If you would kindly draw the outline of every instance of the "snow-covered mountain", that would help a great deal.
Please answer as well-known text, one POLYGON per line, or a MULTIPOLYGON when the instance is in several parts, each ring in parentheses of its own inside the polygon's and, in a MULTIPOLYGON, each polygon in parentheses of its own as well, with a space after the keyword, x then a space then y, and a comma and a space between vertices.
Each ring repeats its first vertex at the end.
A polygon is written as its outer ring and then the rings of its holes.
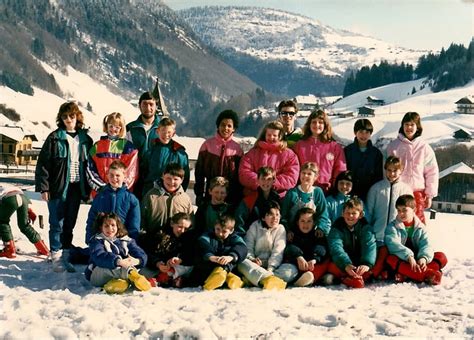
POLYGON ((299 67, 304 67, 319 71, 326 75, 335 76, 341 76, 348 68, 352 69, 386 60, 391 63, 398 62, 403 62, 415 65, 419 57, 428 51, 413 50, 397 46, 378 39, 343 30, 335 29, 314 19, 300 15, 274 9, 251 7, 216 7, 212 6, 187 9, 179 12, 203 41, 221 51, 229 57, 234 53, 244 54, 264 60, 284 60, 291 61, 299 67))

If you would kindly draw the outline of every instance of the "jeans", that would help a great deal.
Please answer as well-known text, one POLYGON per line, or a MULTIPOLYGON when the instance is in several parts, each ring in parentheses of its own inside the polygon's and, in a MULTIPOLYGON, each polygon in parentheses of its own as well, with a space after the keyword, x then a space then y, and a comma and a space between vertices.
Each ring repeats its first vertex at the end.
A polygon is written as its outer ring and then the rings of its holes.
POLYGON ((60 198, 56 199, 51 199, 48 201, 49 219, 50 228, 49 231, 49 238, 51 251, 57 251, 61 249, 68 249, 72 247, 73 232, 76 222, 81 200, 81 192, 79 183, 70 183, 68 189, 66 200, 62 201, 60 198))

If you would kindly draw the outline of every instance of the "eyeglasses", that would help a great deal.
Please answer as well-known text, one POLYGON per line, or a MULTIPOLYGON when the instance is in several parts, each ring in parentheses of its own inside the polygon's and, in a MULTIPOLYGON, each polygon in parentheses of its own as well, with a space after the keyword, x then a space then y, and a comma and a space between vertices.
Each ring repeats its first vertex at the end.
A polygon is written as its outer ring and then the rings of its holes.
POLYGON ((76 114, 72 113, 68 114, 62 114, 61 117, 62 120, 66 120, 69 116, 70 119, 74 119, 76 116, 76 114))
POLYGON ((294 116, 296 113, 297 112, 287 111, 281 111, 278 113, 282 116, 294 116))

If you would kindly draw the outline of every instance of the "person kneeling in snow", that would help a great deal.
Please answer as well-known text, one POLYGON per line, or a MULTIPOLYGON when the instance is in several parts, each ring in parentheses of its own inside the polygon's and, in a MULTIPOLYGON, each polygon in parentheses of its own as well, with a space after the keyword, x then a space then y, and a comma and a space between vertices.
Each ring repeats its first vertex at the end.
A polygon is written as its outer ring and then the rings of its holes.
POLYGON ((22 190, 14 186, 6 184, 0 184, 0 234, 5 247, 0 252, 0 257, 15 258, 16 256, 16 249, 10 225, 10 218, 16 211, 18 226, 21 232, 27 237, 29 241, 35 245, 38 254, 48 256, 50 252, 39 234, 31 225, 36 218, 36 216, 30 207, 28 209, 29 199, 23 194, 22 190))
POLYGON ((119 217, 114 213, 100 213, 97 218, 95 225, 97 233, 90 241, 89 245, 90 249, 90 262, 85 271, 85 275, 92 285, 99 287, 103 287, 107 293, 123 293, 128 289, 130 281, 138 290, 145 291, 150 289, 151 285, 143 275, 139 274, 137 268, 143 267, 147 261, 147 256, 144 251, 140 248, 132 238, 128 237, 127 232, 119 217))
POLYGON ((415 214, 416 208, 416 204, 414 196, 410 195, 402 195, 396 200, 397 218, 388 225, 385 231, 385 242, 390 255, 386 259, 389 266, 396 271, 395 280, 402 283, 407 277, 415 281, 421 282, 425 282, 431 285, 439 285, 441 282, 442 274, 441 270, 447 263, 447 259, 444 253, 440 252, 433 252, 427 233, 425 226, 415 214))

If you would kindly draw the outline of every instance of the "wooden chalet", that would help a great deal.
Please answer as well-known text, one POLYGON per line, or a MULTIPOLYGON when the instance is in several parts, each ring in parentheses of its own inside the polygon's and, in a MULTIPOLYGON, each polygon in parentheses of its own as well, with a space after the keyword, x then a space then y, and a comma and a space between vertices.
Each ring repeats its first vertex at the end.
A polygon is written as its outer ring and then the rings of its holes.
POLYGON ((26 135, 21 127, 4 125, 6 126, 0 126, 0 164, 11 165, 35 165, 40 151, 39 149, 33 149, 33 143, 38 141, 35 135, 26 135))
POLYGON ((372 106, 381 106, 385 105, 385 101, 382 99, 377 98, 373 96, 369 96, 365 99, 367 99, 367 105, 372 106))
POLYGON ((458 106, 457 107, 455 112, 461 114, 474 114, 474 100, 472 96, 470 97, 464 97, 454 103, 458 106))
POLYGON ((372 108, 367 106, 363 106, 358 108, 358 116, 363 117, 374 117, 375 115, 375 110, 372 108))
POLYGON ((433 208, 439 211, 451 213, 474 214, 474 170, 470 167, 462 162, 461 162, 440 172, 438 196, 433 199, 433 208))

